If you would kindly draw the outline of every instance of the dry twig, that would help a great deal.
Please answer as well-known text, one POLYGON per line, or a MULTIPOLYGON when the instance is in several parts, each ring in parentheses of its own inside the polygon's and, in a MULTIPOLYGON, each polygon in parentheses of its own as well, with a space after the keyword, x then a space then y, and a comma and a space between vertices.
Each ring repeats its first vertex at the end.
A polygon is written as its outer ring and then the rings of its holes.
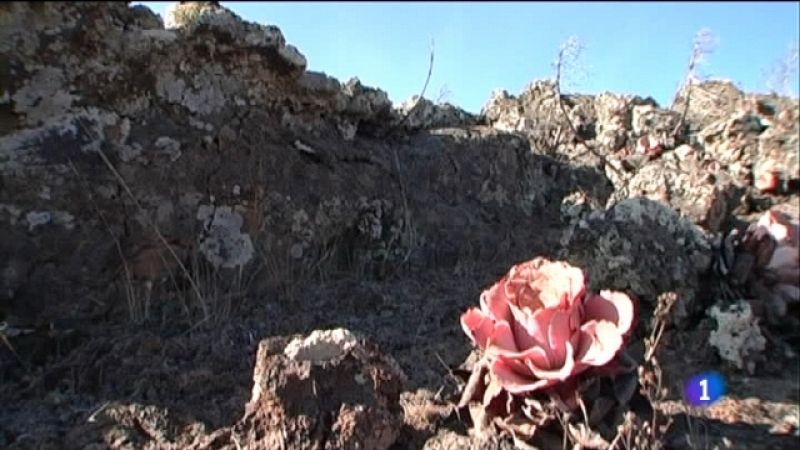
POLYGON ((427 75, 423 86, 414 104, 397 124, 389 128, 389 129, 382 137, 384 138, 388 136, 396 130, 402 127, 415 110, 420 102, 424 97, 426 91, 431 77, 434 64, 434 42, 431 38, 430 50, 429 65, 427 75))
POLYGON ((616 167, 608 163, 608 159, 596 150, 594 146, 585 140, 580 134, 570 118, 563 101, 563 97, 561 91, 562 73, 567 55, 574 58, 579 54, 582 48, 577 38, 571 37, 561 46, 555 63, 556 73, 554 81, 554 90, 556 95, 559 108, 566 122, 573 134, 576 140, 585 147, 588 152, 599 158, 603 165, 612 169, 622 181, 625 175, 616 167))
POLYGON ((710 29, 702 28, 695 35, 693 41, 691 54, 684 83, 677 91, 673 100, 673 109, 676 105, 681 92, 685 87, 685 93, 683 109, 681 116, 672 133, 676 137, 680 129, 684 126, 686 117, 688 113, 691 98, 693 83, 698 77, 697 72, 698 66, 704 62, 707 55, 713 51, 714 43, 714 37, 710 29))

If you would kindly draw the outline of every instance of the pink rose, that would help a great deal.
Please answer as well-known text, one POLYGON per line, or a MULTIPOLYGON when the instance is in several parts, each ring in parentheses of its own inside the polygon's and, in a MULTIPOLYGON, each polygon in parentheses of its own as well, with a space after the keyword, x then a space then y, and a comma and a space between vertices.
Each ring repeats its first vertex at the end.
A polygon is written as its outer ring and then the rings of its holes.
POLYGON ((485 351, 489 364, 489 370, 502 388, 512 394, 526 393, 549 387, 576 375, 591 367, 605 366, 614 358, 622 347, 624 338, 632 326, 634 307, 632 300, 622 292, 602 291, 598 294, 586 293, 585 278, 581 270, 563 262, 553 262, 539 257, 515 266, 499 281, 481 294, 480 308, 471 308, 461 316, 462 327, 473 343, 485 351))
POLYGON ((797 217, 776 209, 772 209, 761 216, 757 223, 750 227, 745 236, 744 242, 745 248, 752 252, 756 258, 756 269, 763 279, 762 284, 768 287, 767 292, 780 304, 800 301, 800 225, 797 217))

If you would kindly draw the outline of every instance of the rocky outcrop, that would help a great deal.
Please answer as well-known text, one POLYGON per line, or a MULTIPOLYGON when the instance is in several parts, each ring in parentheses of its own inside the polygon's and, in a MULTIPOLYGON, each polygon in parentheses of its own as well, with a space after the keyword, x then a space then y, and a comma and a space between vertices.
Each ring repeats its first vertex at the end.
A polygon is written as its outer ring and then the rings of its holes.
POLYGON ((560 103, 554 85, 548 82, 536 82, 527 87, 517 98, 504 91, 495 92, 482 112, 482 118, 496 129, 523 134, 528 138, 534 151, 579 164, 603 169, 616 190, 608 206, 627 198, 643 196, 665 203, 709 231, 719 231, 729 221, 745 193, 753 189, 775 193, 782 186, 796 186, 798 177, 798 103, 785 98, 744 94, 729 82, 710 81, 692 86, 687 108, 687 87, 679 94, 672 110, 661 108, 651 99, 605 93, 595 96, 561 94, 560 103))
POLYGON ((272 338, 261 342, 256 359, 253 390, 243 418, 234 427, 217 430, 204 441, 193 445, 193 449, 234 449, 245 444, 248 448, 343 449, 387 450, 398 437, 404 417, 398 401, 406 377, 392 357, 381 354, 375 346, 364 341, 345 329, 315 331, 307 336, 297 336, 293 338, 272 338))
POLYGON ((708 159, 704 160, 701 152, 685 144, 659 158, 647 162, 624 181, 623 187, 613 193, 611 201, 615 203, 629 198, 642 196, 670 207, 702 228, 711 232, 720 232, 728 226, 734 210, 740 205, 742 197, 746 191, 745 187, 719 166, 708 159))
POLYGON ((477 125, 478 121, 477 118, 455 106, 448 103, 440 104, 436 104, 424 98, 414 95, 396 107, 396 111, 403 117, 400 124, 410 130, 415 130, 429 128, 441 128, 477 125))
POLYGON ((563 233, 561 243, 563 248, 559 256, 576 266, 585 268, 588 277, 590 289, 609 289, 629 292, 646 303, 655 304, 659 294, 675 289, 679 296, 679 301, 674 310, 676 321, 679 325, 688 325, 687 319, 703 305, 695 303, 701 282, 701 278, 708 270, 712 261, 712 251, 706 233, 663 203, 641 197, 622 200, 609 210, 594 210, 584 207, 582 212, 575 216, 563 233))
MULTIPOLYGON (((177 5, 165 30, 159 17, 145 8, 116 3, 44 4, 3 6, 1 39, 4 64, 1 68, 3 129, 0 138, 0 234, 10 237, 0 241, 0 301, 13 320, 43 322, 75 313, 74 305, 97 295, 110 300, 88 306, 81 314, 104 314, 101 308, 124 308, 118 298, 153 297, 179 289, 188 289, 200 314, 209 315, 206 298, 219 291, 238 292, 236 277, 270 268, 270 275, 257 277, 250 288, 258 292, 285 282, 291 273, 315 270, 385 276, 400 265, 416 271, 434 264, 455 264, 460 259, 496 255, 507 233, 497 232, 534 218, 557 214, 561 197, 579 184, 603 197, 592 175, 532 154, 524 139, 484 127, 425 128, 459 125, 473 120, 455 108, 422 102, 412 112, 393 108, 385 92, 364 86, 356 78, 344 84, 323 74, 304 71, 305 57, 288 44, 276 27, 248 23, 211 1, 177 5), (380 139, 397 128, 416 131, 401 139, 380 139), (169 280, 184 279, 182 287, 169 280)), ((538 231, 528 228, 512 238, 521 245, 538 231)))
POLYGON ((672 105, 672 110, 684 114, 687 121, 693 131, 697 132, 714 122, 729 116, 739 109, 745 99, 744 93, 730 81, 724 80, 710 80, 700 83, 696 82, 685 84, 677 94, 672 105))

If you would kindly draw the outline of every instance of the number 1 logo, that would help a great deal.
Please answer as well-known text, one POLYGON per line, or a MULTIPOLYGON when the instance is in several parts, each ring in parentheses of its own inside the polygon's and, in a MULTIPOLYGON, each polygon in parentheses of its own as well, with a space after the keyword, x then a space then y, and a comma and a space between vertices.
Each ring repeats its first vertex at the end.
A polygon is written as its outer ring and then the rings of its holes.
POLYGON ((704 372, 690 378, 686 383, 684 387, 684 396, 687 402, 693 406, 704 407, 708 407, 720 400, 725 393, 725 384, 723 376, 717 372, 704 372))
POLYGON ((711 399, 708 395, 708 378, 704 378, 699 381, 699 384, 701 388, 701 394, 699 398, 700 401, 710 401, 711 399))

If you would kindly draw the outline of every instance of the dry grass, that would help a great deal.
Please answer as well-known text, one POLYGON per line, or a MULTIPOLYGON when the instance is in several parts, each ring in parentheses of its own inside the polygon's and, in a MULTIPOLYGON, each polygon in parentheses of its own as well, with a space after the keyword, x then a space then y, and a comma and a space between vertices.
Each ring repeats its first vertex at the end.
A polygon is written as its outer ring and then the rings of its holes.
MULTIPOLYGON (((669 320, 669 312, 679 297, 674 293, 670 292, 659 296, 658 305, 650 325, 650 334, 645 340, 645 361, 638 371, 640 391, 648 400, 652 406, 652 415, 649 420, 644 419, 632 411, 624 413, 622 424, 618 425, 616 435, 609 443, 592 429, 585 405, 582 399, 578 398, 581 415, 579 423, 571 423, 569 413, 557 416, 563 431, 563 441, 562 448, 575 450, 586 449, 619 450, 661 450, 665 449, 664 438, 672 423, 672 418, 659 415, 658 404, 667 399, 668 391, 664 386, 662 372, 656 356, 656 352, 665 328, 669 320)), ((693 437, 692 442, 699 442, 699 438, 693 437)))
MULTIPOLYGON (((70 168, 81 181, 97 216, 111 236, 122 263, 122 289, 131 322, 140 324, 152 320, 154 300, 168 301, 173 300, 179 304, 185 316, 194 323, 193 328, 207 322, 217 323, 231 317, 234 300, 244 298, 246 293, 263 267, 257 266, 246 271, 241 267, 230 276, 221 272, 203 260, 195 246, 188 247, 188 257, 179 255, 176 245, 167 240, 141 204, 129 185, 112 163, 101 147, 97 152, 109 171, 121 186, 156 238, 153 248, 139 249, 133 260, 126 254, 120 241, 94 198, 90 184, 70 160, 70 168), (199 312, 200 317, 196 318, 195 310, 199 312)), ((161 322, 169 322, 166 309, 162 308, 161 322)), ((82 131, 91 135, 91 131, 81 125, 82 131)))
POLYGON ((150 296, 152 289, 152 282, 144 289, 148 292, 146 298, 142 298, 140 294, 140 290, 134 282, 133 276, 128 259, 126 257, 121 244, 95 199, 89 184, 85 177, 81 174, 74 163, 70 160, 69 165, 74 174, 78 178, 86 193, 97 217, 103 224, 106 230, 114 241, 115 247, 122 263, 122 268, 124 276, 122 287, 128 310, 129 318, 133 323, 142 323, 148 319, 149 313, 150 296))

